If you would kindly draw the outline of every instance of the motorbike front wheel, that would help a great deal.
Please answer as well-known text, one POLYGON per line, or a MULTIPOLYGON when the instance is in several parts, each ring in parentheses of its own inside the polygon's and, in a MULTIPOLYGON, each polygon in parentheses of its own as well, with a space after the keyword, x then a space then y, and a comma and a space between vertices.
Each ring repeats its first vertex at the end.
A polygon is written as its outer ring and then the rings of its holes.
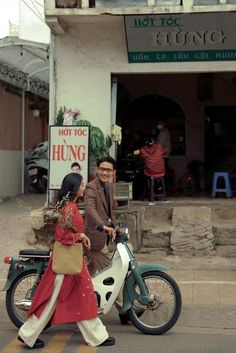
POLYGON ((24 303, 26 304, 31 302, 37 278, 37 274, 36 270, 29 270, 29 271, 21 273, 14 281, 11 286, 6 293, 6 307, 9 318, 16 327, 20 328, 24 323, 27 319, 27 314, 28 310, 24 309, 24 303))
MULTIPOLYGON (((132 306, 129 311, 130 320, 137 329, 146 334, 153 335, 159 335, 171 329, 175 324, 180 316, 182 305, 182 301, 180 289, 174 279, 164 272, 156 271, 149 271, 142 274, 143 279, 148 289, 151 300, 148 305, 143 305, 138 300, 134 301, 132 306)), ((140 290, 137 283, 133 284, 136 293, 140 294, 140 290)))

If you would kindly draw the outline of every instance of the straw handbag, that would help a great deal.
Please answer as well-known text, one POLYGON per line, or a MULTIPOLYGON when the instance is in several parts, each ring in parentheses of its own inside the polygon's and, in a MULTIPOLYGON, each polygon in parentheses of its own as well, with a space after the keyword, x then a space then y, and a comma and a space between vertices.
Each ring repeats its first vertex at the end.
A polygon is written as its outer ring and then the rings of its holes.
POLYGON ((52 263, 52 269, 55 273, 60 274, 77 274, 81 273, 83 265, 83 247, 82 243, 74 243, 71 245, 65 245, 59 242, 55 242, 54 245, 52 263))

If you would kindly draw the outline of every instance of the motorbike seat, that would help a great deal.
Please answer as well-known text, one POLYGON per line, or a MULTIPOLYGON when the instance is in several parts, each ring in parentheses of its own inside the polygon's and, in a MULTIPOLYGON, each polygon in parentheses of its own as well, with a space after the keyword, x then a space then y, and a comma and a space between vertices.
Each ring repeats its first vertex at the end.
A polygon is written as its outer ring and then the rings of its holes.
POLYGON ((24 249, 19 251, 19 256, 22 257, 50 257, 50 250, 46 250, 45 252, 45 250, 29 249, 24 249))

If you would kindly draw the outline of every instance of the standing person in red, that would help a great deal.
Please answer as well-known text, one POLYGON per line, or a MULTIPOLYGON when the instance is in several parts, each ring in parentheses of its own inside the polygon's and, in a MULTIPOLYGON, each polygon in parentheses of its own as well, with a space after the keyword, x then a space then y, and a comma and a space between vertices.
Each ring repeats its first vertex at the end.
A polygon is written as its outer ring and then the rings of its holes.
MULTIPOLYGON (((58 324, 76 322, 87 344, 91 346, 107 346, 115 344, 115 339, 108 336, 107 330, 98 317, 97 305, 96 298, 90 276, 85 263, 83 265, 82 272, 78 275, 66 275, 54 273, 52 269, 52 257, 36 292, 30 309, 28 315, 28 319, 23 326, 19 329, 18 340, 33 348, 44 348, 44 342, 37 338, 50 320, 54 324, 58 324)), ((64 244, 71 245, 76 241, 81 241, 85 247, 90 247, 90 240, 83 232, 83 220, 77 208, 76 203, 77 199, 83 196, 84 190, 84 185, 81 175, 74 173, 69 173, 63 180, 61 189, 58 195, 58 206, 60 210, 60 216, 57 223, 55 233, 55 240, 64 244)))

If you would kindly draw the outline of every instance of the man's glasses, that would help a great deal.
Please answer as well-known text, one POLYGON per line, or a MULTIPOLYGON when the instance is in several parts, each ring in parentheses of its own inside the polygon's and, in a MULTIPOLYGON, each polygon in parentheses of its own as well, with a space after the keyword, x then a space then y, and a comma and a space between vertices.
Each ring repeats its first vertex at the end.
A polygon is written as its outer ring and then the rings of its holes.
POLYGON ((99 169, 102 173, 106 173, 105 172, 109 174, 113 172, 113 169, 107 168, 99 167, 99 169))

